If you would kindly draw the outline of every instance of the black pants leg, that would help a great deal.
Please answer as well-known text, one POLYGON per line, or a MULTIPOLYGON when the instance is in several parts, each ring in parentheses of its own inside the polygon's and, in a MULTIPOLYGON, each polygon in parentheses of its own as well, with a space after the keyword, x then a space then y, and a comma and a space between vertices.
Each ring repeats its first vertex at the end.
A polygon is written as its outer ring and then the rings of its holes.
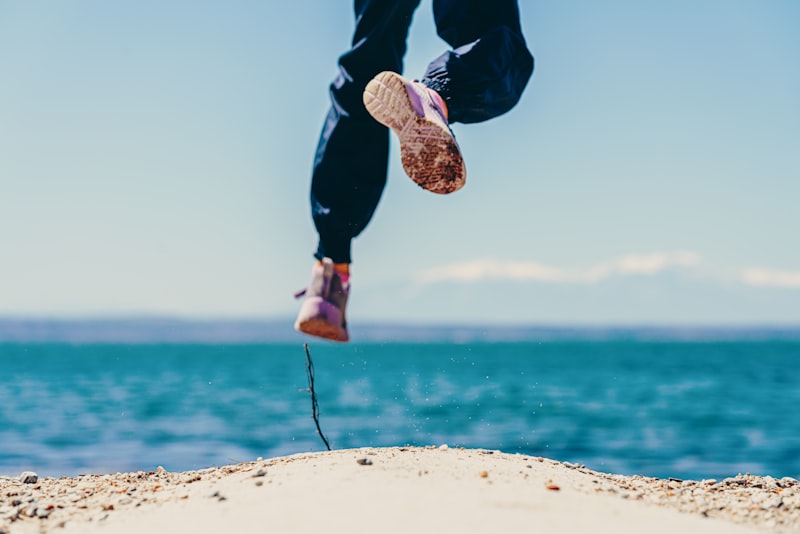
POLYGON ((370 220, 378 203, 386 182, 389 148, 388 129, 374 120, 365 109, 362 97, 363 91, 369 81, 380 72, 386 70, 401 73, 406 47, 406 40, 413 13, 421 0, 356 0, 355 5, 356 27, 351 50, 339 58, 340 73, 329 89, 332 105, 326 119, 317 149, 314 164, 310 196, 313 220, 319 235, 319 243, 316 258, 330 257, 336 263, 351 261, 351 240, 361 232, 370 220))
POLYGON ((533 72, 533 60, 521 31, 517 0, 434 0, 433 4, 435 21, 438 35, 454 48, 433 61, 428 67, 422 82, 437 91, 445 100, 448 106, 450 122, 472 123, 485 121, 509 111, 519 100, 533 72))
MULTIPOLYGON (((389 146, 388 129, 371 118, 363 106, 362 93, 369 80, 381 71, 388 70, 401 73, 411 18, 421 0, 355 0, 356 28, 351 50, 339 58, 340 72, 330 89, 332 105, 321 134, 314 163, 310 196, 312 216, 320 238, 316 258, 330 257, 336 263, 351 261, 351 241, 365 228, 375 211, 386 182, 389 146)), ((517 103, 533 69, 533 59, 528 51, 520 29, 517 0, 434 0, 434 14, 438 34, 455 49, 444 54, 430 64, 422 81, 439 92, 447 102, 451 122, 480 122, 504 113, 517 103)))

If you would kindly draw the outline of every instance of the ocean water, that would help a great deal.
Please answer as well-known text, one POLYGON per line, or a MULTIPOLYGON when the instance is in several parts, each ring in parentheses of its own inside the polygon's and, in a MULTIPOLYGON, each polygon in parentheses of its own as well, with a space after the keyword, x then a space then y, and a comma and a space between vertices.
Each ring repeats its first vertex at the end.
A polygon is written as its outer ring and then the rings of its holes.
MULTIPOLYGON (((311 343, 321 427, 333 448, 406 445, 441 445, 479 447, 544 456, 608 472, 682 478, 722 478, 742 473, 800 478, 800 341, 607 341, 494 343, 366 343, 341 346, 324 343, 311 343)), ((304 350, 300 343, 239 345, 179 344, 16 344, 0 344, 0 475, 16 475, 26 469, 50 476, 156 469, 159 465, 171 470, 195 469, 278 455, 325 450, 312 419, 304 350)))

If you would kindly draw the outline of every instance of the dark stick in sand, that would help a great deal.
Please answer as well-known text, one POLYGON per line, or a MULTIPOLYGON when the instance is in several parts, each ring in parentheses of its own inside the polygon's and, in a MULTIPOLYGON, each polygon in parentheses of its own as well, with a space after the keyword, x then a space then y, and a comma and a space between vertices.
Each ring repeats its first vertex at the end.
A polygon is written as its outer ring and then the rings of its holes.
POLYGON ((311 395, 312 405, 312 414, 317 430, 318 435, 320 436, 328 451, 332 450, 329 443, 321 430, 319 422, 319 408, 316 396, 314 384, 314 372, 313 363, 307 342, 304 346, 306 355, 307 365, 307 374, 309 382, 309 390, 311 395))

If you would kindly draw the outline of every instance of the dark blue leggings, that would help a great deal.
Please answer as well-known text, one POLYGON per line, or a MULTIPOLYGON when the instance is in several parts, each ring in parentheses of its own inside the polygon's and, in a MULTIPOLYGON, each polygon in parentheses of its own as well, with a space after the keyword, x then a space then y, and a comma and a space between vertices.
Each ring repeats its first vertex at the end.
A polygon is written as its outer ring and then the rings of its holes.
MULTIPOLYGON (((389 146, 388 129, 374 120, 363 106, 362 93, 367 83, 379 72, 386 70, 402 73, 408 30, 415 10, 421 0, 355 0, 356 27, 351 49, 339 58, 339 74, 330 87, 331 108, 326 118, 314 159, 310 199, 312 215, 319 237, 316 258, 330 257, 336 263, 351 263, 351 242, 368 224, 380 199, 387 177, 389 146)), ((433 0, 433 12, 438 35, 454 48, 431 62, 421 81, 438 92, 447 102, 450 122, 471 123, 485 121, 508 111, 517 103, 533 71, 533 60, 521 32, 517 0, 433 0)))

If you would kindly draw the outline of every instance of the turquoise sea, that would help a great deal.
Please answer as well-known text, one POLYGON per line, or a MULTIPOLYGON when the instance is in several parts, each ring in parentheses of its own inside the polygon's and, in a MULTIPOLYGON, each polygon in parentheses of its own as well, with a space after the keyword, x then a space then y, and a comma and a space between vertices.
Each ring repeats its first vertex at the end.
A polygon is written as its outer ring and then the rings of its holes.
MULTIPOLYGON (((366 342, 343 345, 311 343, 321 427, 333 448, 429 444, 486 448, 544 456, 608 472, 682 478, 722 478, 742 473, 800 478, 800 340, 693 341, 589 340, 550 339, 542 341, 366 342)), ((314 426, 302 342, 250 344, 187 343, 0 343, 0 475, 16 475, 27 469, 51 476, 153 469, 184 470, 286 454, 325 450, 314 426)))

